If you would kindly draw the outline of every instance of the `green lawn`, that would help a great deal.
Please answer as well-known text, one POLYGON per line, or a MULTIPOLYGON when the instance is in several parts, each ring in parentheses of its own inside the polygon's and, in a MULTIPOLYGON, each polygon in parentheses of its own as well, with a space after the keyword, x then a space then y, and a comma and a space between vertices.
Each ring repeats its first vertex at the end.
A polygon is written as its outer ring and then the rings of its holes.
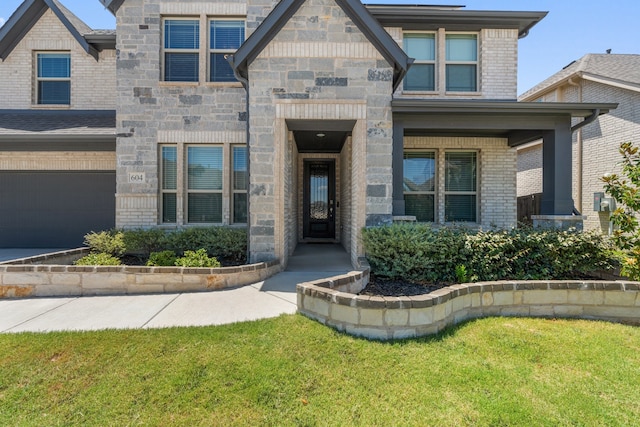
POLYGON ((467 323, 436 337, 388 343, 376 342, 345 336, 297 314, 269 320, 217 327, 70 333, 0 335, 0 425, 38 426, 61 425, 253 425, 421 425, 638 425, 640 418, 640 328, 601 322, 506 318, 490 318, 467 323))

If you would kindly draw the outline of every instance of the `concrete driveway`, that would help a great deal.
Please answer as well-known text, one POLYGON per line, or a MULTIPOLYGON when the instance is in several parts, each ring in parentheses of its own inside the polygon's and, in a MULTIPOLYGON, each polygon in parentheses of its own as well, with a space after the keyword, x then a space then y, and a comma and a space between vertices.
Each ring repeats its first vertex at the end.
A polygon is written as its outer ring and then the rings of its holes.
POLYGON ((68 249, 58 248, 4 248, 0 248, 0 262, 18 259, 40 255, 64 250, 68 249))

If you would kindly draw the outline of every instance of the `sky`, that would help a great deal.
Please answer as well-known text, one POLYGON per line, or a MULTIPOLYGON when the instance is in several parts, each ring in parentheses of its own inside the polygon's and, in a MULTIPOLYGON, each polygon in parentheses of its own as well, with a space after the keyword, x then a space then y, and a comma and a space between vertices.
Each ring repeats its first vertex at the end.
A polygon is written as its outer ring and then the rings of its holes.
MULTIPOLYGON (((637 41, 638 37, 637 21, 640 16, 640 0, 611 0, 607 2, 596 0, 462 0, 458 1, 444 0, 368 0, 369 3, 400 4, 432 4, 465 6, 469 10, 508 10, 545 11, 549 14, 531 30, 530 34, 519 42, 518 94, 523 93, 572 62, 589 53, 606 53, 607 48, 618 54, 640 54, 640 45, 637 41)), ((94 29, 115 29, 115 19, 101 4, 98 0, 59 0, 69 9, 94 29)), ((7 20, 23 0, 0 0, 0 24, 7 20)))

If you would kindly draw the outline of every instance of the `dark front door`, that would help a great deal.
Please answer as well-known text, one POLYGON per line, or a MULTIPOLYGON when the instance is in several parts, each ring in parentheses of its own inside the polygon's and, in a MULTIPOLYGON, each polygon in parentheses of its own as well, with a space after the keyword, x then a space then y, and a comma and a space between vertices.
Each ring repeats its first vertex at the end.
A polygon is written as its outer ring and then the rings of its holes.
POLYGON ((304 209, 303 216, 304 220, 303 233, 303 238, 335 238, 335 162, 332 160, 305 160, 304 165, 304 209))

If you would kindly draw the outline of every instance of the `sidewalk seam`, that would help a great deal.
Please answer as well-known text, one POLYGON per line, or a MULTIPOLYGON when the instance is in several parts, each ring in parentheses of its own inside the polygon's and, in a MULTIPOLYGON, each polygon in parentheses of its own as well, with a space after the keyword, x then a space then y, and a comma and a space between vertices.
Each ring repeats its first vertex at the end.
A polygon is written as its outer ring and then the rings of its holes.
MULTIPOLYGON (((57 306, 43 312, 19 323, 14 325, 7 329, 0 331, 2 333, 11 332, 11 330, 31 321, 51 312, 60 308, 80 298, 81 297, 76 297, 71 299, 63 304, 57 306)), ((43 332, 48 332, 46 331, 40 331, 43 332)))
POLYGON ((169 306, 171 304, 178 298, 183 294, 182 293, 178 294, 174 297, 174 298, 169 301, 162 307, 152 316, 144 323, 137 329, 142 329, 147 325, 169 306))

